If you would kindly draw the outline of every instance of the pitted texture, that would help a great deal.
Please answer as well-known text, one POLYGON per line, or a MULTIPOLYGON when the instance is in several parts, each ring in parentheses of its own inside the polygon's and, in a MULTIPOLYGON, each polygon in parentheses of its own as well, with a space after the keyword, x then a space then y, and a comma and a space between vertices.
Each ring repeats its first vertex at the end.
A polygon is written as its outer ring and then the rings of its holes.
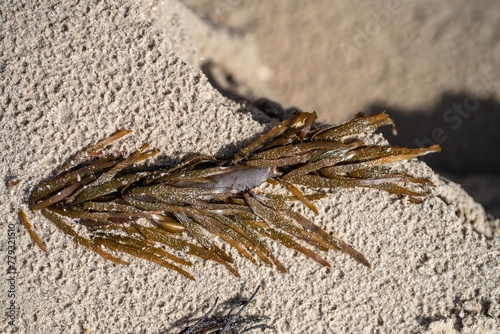
MULTIPOLYGON (((176 332, 182 324, 172 327, 179 320, 203 315, 218 295, 223 301, 238 294, 246 296, 260 283, 263 287, 250 311, 256 314, 269 316, 278 333, 380 332, 385 333, 420 332, 442 328, 461 329, 466 333, 499 330, 500 305, 499 240, 486 238, 472 229, 466 217, 456 215, 468 201, 450 201, 459 191, 441 180, 424 163, 408 162, 397 167, 417 177, 430 177, 438 186, 421 206, 378 191, 358 189, 333 191, 317 203, 320 213, 312 217, 304 208, 296 207, 326 230, 347 241, 366 255, 372 263, 373 269, 367 269, 340 253, 329 253, 326 259, 333 264, 331 269, 323 268, 290 250, 270 244, 289 271, 285 276, 266 266, 254 267, 233 253, 242 279, 233 278, 227 270, 212 263, 196 262, 192 272, 198 279, 192 282, 175 273, 140 260, 128 266, 115 265, 74 244, 40 215, 29 215, 29 219, 48 247, 50 253, 44 254, 32 243, 23 227, 16 228, 17 303, 19 312, 16 322, 18 333, 149 333, 176 332)), ((253 121, 249 114, 236 112, 241 106, 224 98, 208 84, 205 76, 179 59, 168 40, 177 38, 175 29, 160 31, 145 20, 140 10, 128 2, 98 1, 29 1, 17 2, 1 4, 0 95, 0 134, 1 138, 0 189, 2 239, 1 262, 7 264, 5 238, 8 224, 20 225, 17 220, 17 209, 26 208, 26 197, 33 187, 56 171, 75 153, 120 129, 130 128, 135 134, 120 142, 117 149, 132 150, 147 142, 161 150, 159 163, 175 163, 187 155, 229 153, 264 131, 264 126, 253 121), (16 185, 7 185, 13 178, 21 181, 16 185)), ((6 281, 1 279, 0 303, 6 306, 6 281)), ((3 318, 0 332, 15 332, 3 318)), ((482 210, 474 219, 486 219, 482 210)))

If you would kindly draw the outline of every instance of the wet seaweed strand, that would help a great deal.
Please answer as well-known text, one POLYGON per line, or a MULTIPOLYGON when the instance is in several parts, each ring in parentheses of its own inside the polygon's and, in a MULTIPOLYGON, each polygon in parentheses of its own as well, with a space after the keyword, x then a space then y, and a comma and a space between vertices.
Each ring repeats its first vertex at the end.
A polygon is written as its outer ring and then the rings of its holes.
MULTIPOLYGON (((441 150, 438 146, 411 149, 384 145, 368 145, 360 139, 361 135, 372 133, 381 126, 394 124, 385 113, 370 117, 360 116, 337 126, 315 126, 316 113, 298 112, 241 149, 232 159, 226 160, 213 157, 198 157, 190 159, 175 167, 155 170, 138 170, 136 164, 158 153, 144 145, 137 151, 128 156, 106 153, 105 148, 131 131, 123 130, 91 147, 75 157, 72 165, 52 180, 42 182, 31 192, 30 209, 41 213, 78 244, 92 250, 108 260, 122 264, 129 264, 116 256, 121 253, 144 259, 176 271, 191 279, 195 278, 184 268, 193 265, 183 254, 217 262, 228 268, 234 275, 239 276, 233 264, 233 258, 213 241, 214 234, 232 246, 244 257, 255 264, 262 262, 283 272, 287 270, 272 253, 267 240, 274 240, 301 253, 325 266, 331 266, 317 251, 337 250, 346 253, 365 266, 370 266, 368 260, 350 245, 331 235, 303 215, 290 209, 289 202, 299 200, 314 212, 318 213, 314 200, 326 196, 320 193, 305 196, 298 186, 314 189, 368 187, 407 197, 417 204, 425 195, 424 189, 433 185, 430 181, 391 171, 388 165, 441 150), (289 196, 258 192, 255 188, 265 182, 280 185, 290 192, 289 196), (74 231, 74 224, 82 224, 88 232, 86 237, 74 231)), ((33 230, 24 212, 20 210, 19 217, 36 244, 46 252, 45 245, 33 230)))

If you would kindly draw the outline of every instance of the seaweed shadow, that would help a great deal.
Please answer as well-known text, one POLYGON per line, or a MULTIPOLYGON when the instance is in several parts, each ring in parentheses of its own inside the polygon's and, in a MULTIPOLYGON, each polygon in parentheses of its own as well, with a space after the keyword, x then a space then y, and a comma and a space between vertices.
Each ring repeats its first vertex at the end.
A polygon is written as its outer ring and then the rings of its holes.
POLYGON ((490 212, 500 213, 500 193, 498 189, 500 172, 500 155, 497 150, 500 143, 500 101, 493 98, 482 99, 469 92, 461 92, 457 93, 445 92, 437 102, 428 110, 420 109, 411 110, 383 103, 374 103, 367 108, 367 113, 371 115, 385 111, 393 118, 398 129, 398 135, 394 136, 386 129, 381 130, 385 137, 392 143, 399 146, 426 146, 438 143, 442 148, 442 153, 426 157, 422 159, 434 169, 456 182, 462 184, 464 188, 490 212), (475 187, 463 181, 471 175, 482 175, 491 180, 497 180, 496 185, 490 183, 488 191, 492 192, 487 201, 484 201, 484 187, 475 187))
POLYGON ((284 108, 278 103, 265 98, 257 98, 250 88, 239 82, 231 72, 226 69, 222 65, 209 60, 201 64, 201 70, 205 75, 211 85, 225 97, 236 102, 243 104, 248 107, 238 110, 241 112, 250 112, 254 120, 260 123, 267 123, 271 119, 276 119, 283 120, 289 117, 298 111, 297 107, 284 108))

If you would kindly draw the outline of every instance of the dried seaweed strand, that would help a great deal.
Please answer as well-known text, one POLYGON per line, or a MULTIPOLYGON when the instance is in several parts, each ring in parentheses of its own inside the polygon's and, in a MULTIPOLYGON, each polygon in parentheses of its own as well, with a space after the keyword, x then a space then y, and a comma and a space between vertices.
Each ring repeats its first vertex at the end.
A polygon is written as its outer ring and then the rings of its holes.
MULTIPOLYGON (((44 181, 31 192, 30 209, 36 211, 41 210, 42 214, 77 243, 116 263, 129 264, 114 255, 122 253, 147 260, 176 271, 191 279, 195 278, 180 266, 191 266, 192 262, 181 256, 188 255, 220 263, 238 277, 233 257, 217 245, 214 236, 227 243, 240 254, 256 265, 261 262, 283 271, 287 270, 273 255, 266 241, 273 240, 302 253, 324 266, 331 266, 318 252, 332 249, 346 253, 365 266, 370 266, 368 260, 351 246, 331 235, 302 215, 289 209, 289 201, 298 200, 316 214, 319 209, 311 202, 326 195, 317 193, 305 195, 298 186, 303 186, 313 189, 366 187, 406 196, 415 203, 421 202, 432 182, 402 173, 394 173, 386 166, 440 150, 437 145, 426 148, 411 149, 382 145, 369 145, 360 140, 359 135, 373 132, 380 126, 394 124, 385 113, 370 117, 361 116, 337 126, 315 126, 316 113, 298 112, 241 149, 234 158, 226 160, 213 157, 194 157, 172 168, 161 168, 155 171, 131 169, 139 162, 157 154, 158 150, 148 150, 148 144, 128 156, 104 153, 107 146, 131 131, 123 130, 80 153, 66 169, 52 180, 44 181), (255 189, 266 181, 290 191, 291 196, 259 192, 255 189), (72 224, 80 224, 86 228, 88 237, 82 236, 73 229, 72 224)), ((24 212, 20 211, 19 218, 37 245, 46 252, 45 246, 33 230, 24 212)))
POLYGON ((217 297, 214 304, 207 313, 206 313, 192 325, 182 330, 179 334, 206 334, 210 333, 214 334, 235 333, 240 334, 247 333, 256 329, 274 329, 274 327, 261 323, 268 320, 266 317, 250 317, 242 318, 242 313, 249 305, 253 301, 261 286, 258 286, 250 298, 234 304, 227 314, 223 316, 211 316, 216 308, 218 301, 217 297))

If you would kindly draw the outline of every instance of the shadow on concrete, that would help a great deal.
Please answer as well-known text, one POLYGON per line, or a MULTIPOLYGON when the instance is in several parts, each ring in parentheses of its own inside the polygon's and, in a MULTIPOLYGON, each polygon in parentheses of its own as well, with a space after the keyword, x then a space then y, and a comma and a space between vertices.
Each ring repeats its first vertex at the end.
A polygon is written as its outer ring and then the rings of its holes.
POLYGON ((398 136, 393 136, 389 129, 381 129, 384 136, 394 145, 411 147, 422 146, 429 146, 436 143, 442 146, 442 153, 426 156, 423 160, 434 169, 454 181, 461 184, 466 191, 485 207, 486 211, 498 217, 500 216, 500 153, 500 101, 492 98, 480 99, 476 95, 466 92, 458 93, 444 93, 438 102, 427 110, 410 110, 382 103, 374 103, 366 109, 367 114, 371 115, 385 111, 393 118, 397 126, 398 136), (473 176, 475 180, 484 178, 481 188, 477 186, 477 182, 463 182, 473 176))

